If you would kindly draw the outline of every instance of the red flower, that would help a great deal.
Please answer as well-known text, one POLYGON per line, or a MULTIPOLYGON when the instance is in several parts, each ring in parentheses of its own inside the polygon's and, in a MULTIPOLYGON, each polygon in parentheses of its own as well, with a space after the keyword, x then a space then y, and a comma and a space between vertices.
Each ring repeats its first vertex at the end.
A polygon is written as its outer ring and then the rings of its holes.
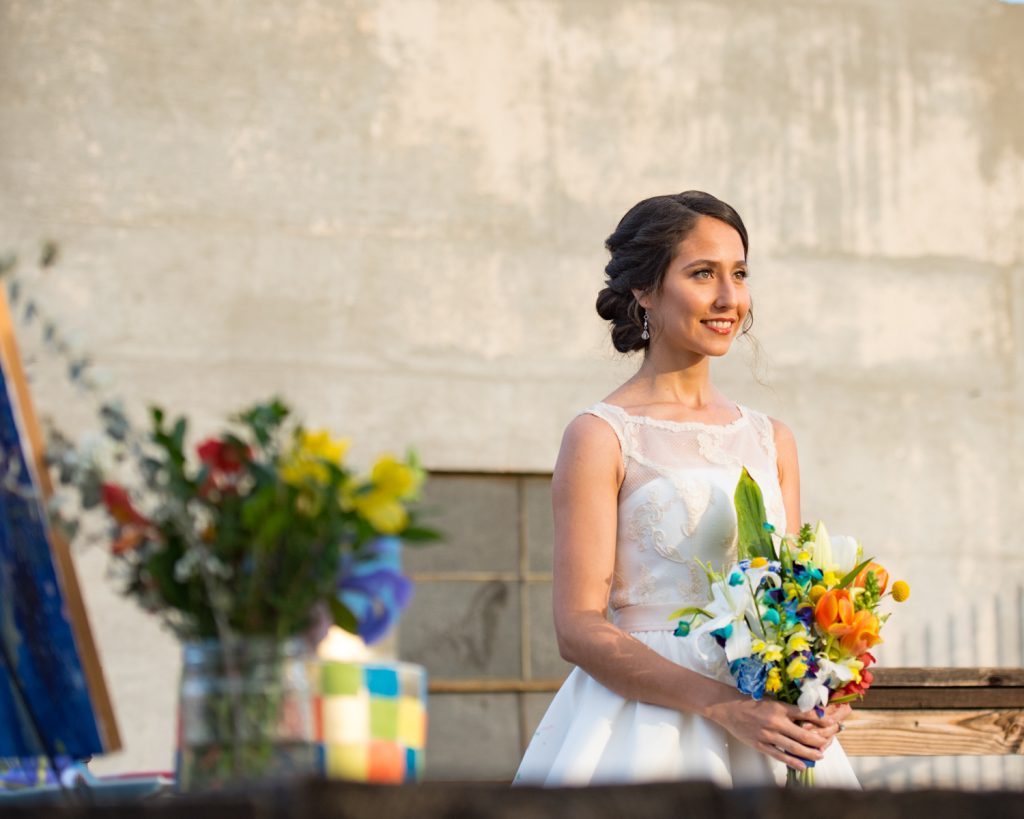
POLYGON ((239 472, 252 457, 252 451, 247 447, 243 447, 211 437, 197 447, 198 455, 202 463, 210 467, 211 471, 230 475, 239 472))
POLYGON ((865 652, 858 656, 858 660, 863 663, 863 668, 867 668, 871 665, 877 662, 876 658, 869 652, 865 652))
POLYGON ((201 462, 208 467, 208 474, 199 491, 204 496, 214 489, 222 492, 233 489, 246 463, 252 459, 251 448, 211 437, 199 445, 197 451, 201 462))
POLYGON ((146 527, 150 526, 151 522, 135 509, 127 492, 123 487, 110 483, 103 483, 101 487, 102 499, 109 513, 118 524, 125 525, 132 525, 146 527))

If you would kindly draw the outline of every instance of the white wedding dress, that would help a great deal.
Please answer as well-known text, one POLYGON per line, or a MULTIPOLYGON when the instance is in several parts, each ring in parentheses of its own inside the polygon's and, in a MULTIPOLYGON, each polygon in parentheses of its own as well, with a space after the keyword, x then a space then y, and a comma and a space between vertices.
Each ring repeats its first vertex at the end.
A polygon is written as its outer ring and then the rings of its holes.
MULTIPOLYGON (((615 569, 610 592, 611 621, 661 655, 685 667, 733 686, 724 654, 710 635, 682 638, 673 635, 676 623, 667 616, 681 607, 702 604, 709 599, 708 581, 697 560, 719 567, 736 559, 736 519, 733 495, 743 466, 762 488, 767 516, 778 532, 785 532, 786 520, 778 478, 773 426, 766 415, 740 406, 740 417, 726 426, 670 421, 632 415, 616 405, 599 403, 582 411, 603 419, 613 428, 621 447, 625 475, 618 497, 618 525, 615 569)), ((785 766, 735 739, 714 722, 693 714, 626 699, 604 687, 579 667, 573 669, 553 700, 526 750, 513 784, 556 786, 705 779, 727 786, 785 782, 785 766)), ((840 744, 835 741, 815 768, 816 785, 859 788, 859 783, 840 744)))

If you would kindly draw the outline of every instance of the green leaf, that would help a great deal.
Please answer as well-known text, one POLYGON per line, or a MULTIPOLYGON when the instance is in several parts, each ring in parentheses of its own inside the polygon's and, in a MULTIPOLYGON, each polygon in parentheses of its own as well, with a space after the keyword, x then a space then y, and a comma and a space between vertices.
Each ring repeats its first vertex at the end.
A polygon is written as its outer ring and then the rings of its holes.
POLYGON ((835 588, 846 588, 855 579, 862 569, 872 562, 873 558, 868 558, 856 566, 839 581, 835 588))
POLYGON ((670 620, 682 617, 696 614, 700 614, 710 619, 713 619, 713 615, 704 609, 699 607, 686 607, 678 610, 669 615, 666 619, 670 620))
POLYGON ((419 526, 410 526, 400 533, 401 540, 412 542, 424 542, 437 540, 441 539, 442 535, 439 531, 427 527, 419 526))
POLYGON ((833 698, 829 700, 829 704, 839 704, 852 702, 863 698, 863 695, 857 694, 850 694, 837 698, 833 698))
POLYGON ((354 634, 358 632, 358 622, 355 616, 348 607, 335 597, 333 595, 329 600, 330 609, 335 624, 347 632, 354 634))
POLYGON ((739 547, 739 558, 762 557, 769 560, 777 559, 770 533, 764 529, 766 516, 762 493, 757 483, 744 467, 738 482, 734 497, 737 516, 739 547))

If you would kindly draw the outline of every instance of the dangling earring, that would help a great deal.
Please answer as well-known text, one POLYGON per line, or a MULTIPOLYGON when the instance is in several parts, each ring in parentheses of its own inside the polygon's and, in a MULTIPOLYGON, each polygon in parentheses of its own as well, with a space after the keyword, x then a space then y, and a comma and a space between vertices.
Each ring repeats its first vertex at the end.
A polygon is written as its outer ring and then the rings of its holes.
POLYGON ((648 315, 645 309, 643 320, 643 330, 641 335, 641 339, 645 341, 649 341, 650 337, 648 326, 648 315))

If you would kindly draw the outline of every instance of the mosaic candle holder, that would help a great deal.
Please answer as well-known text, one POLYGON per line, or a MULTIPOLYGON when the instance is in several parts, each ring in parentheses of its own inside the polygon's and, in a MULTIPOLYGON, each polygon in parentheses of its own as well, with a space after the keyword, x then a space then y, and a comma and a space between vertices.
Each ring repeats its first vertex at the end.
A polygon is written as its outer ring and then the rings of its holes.
POLYGON ((319 663, 320 693, 317 704, 320 717, 320 740, 324 773, 330 777, 362 782, 389 783, 416 782, 422 780, 427 723, 426 702, 426 669, 420 665, 397 662, 349 662, 325 660, 319 663))

